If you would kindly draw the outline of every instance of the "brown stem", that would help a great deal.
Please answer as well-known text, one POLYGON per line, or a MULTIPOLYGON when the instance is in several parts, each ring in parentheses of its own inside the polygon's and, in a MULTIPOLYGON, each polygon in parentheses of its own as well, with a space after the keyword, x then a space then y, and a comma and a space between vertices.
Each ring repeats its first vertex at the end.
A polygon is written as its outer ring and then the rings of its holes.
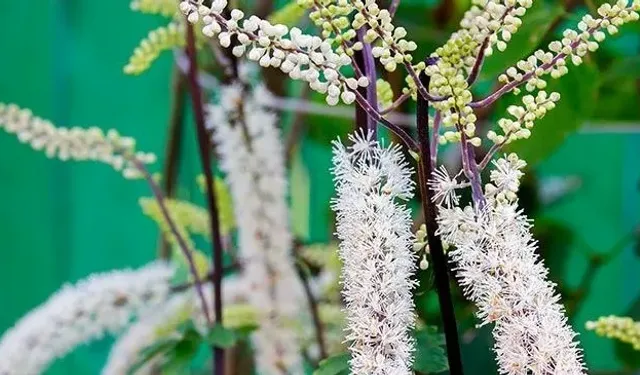
POLYGON ((183 237, 182 237, 165 204, 165 199, 161 188, 155 181, 143 163, 134 157, 129 158, 129 160, 132 164, 141 174, 150 187, 154 196, 158 203, 161 212, 177 242, 179 247, 183 252, 188 264, 191 273, 194 279, 194 283, 196 291, 201 301, 203 312, 207 322, 211 323, 211 319, 205 297, 202 288, 202 284, 200 280, 192 253, 183 237))
MULTIPOLYGON (((202 168, 205 176, 207 201, 209 214, 213 247, 212 251, 214 272, 214 311, 216 324, 222 325, 222 254, 223 250, 218 207, 212 174, 211 151, 209 144, 208 135, 205 126, 205 115, 202 95, 198 80, 198 69, 193 26, 187 20, 187 43, 186 52, 190 60, 188 77, 197 133, 197 137, 202 168)), ((218 347, 213 348, 214 356, 214 375, 224 375, 224 350, 218 347)))

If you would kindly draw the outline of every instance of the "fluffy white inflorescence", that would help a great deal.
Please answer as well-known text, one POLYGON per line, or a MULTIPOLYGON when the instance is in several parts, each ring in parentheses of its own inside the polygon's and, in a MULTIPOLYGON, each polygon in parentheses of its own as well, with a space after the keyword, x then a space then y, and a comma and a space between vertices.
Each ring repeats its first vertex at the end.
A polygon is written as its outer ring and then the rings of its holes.
POLYGON ((283 149, 276 123, 276 115, 263 109, 258 100, 267 94, 259 88, 247 97, 240 84, 224 87, 220 95, 222 104, 209 107, 209 126, 214 132, 214 138, 220 157, 220 167, 226 174, 226 180, 230 188, 239 237, 239 258, 243 266, 242 276, 249 285, 248 302, 259 311, 259 329, 251 335, 256 355, 256 363, 260 372, 266 375, 302 373, 302 360, 295 332, 292 326, 299 316, 301 308, 305 303, 302 287, 296 273, 291 252, 292 246, 286 198, 287 188, 283 149))
POLYGON ((359 135, 348 137, 354 143, 346 148, 339 142, 334 142, 333 171, 337 194, 332 206, 337 215, 337 234, 340 241, 340 256, 343 262, 342 281, 347 317, 347 339, 350 343, 351 359, 351 373, 357 375, 395 375, 410 374, 413 357, 414 343, 410 333, 415 321, 411 290, 414 286, 410 278, 415 266, 415 254, 412 250, 413 237, 410 211, 396 200, 409 200, 413 194, 412 172, 404 159, 399 146, 383 147, 370 138, 359 135))
POLYGON ((294 79, 307 81, 312 89, 327 95, 327 104, 336 105, 340 99, 348 105, 356 100, 355 89, 369 85, 367 77, 355 78, 345 78, 339 69, 352 63, 351 58, 345 53, 336 53, 329 42, 317 36, 303 34, 301 30, 295 27, 290 29, 286 26, 279 24, 273 25, 267 21, 254 16, 246 18, 243 12, 237 9, 231 9, 229 19, 225 18, 224 11, 227 6, 227 0, 214 0, 210 7, 203 4, 203 0, 185 0, 180 3, 180 10, 187 15, 189 22, 194 23, 201 19, 205 25, 202 30, 204 34, 211 37, 216 36, 223 47, 231 47, 231 37, 235 35, 240 43, 232 48, 232 53, 239 57, 246 53, 248 58, 264 67, 272 66, 280 69, 294 79))
POLYGON ((102 337, 107 333, 115 333, 123 329, 130 321, 132 317, 147 313, 166 300, 170 287, 170 281, 174 272, 173 268, 163 263, 154 263, 137 270, 124 270, 92 275, 74 285, 66 285, 43 304, 33 310, 0 338, 0 375, 35 375, 44 372, 53 361, 64 356, 79 345, 102 337))
POLYGON ((480 210, 468 206, 463 209, 459 207, 441 206, 439 216, 439 233, 445 242, 455 246, 455 250, 449 252, 457 267, 457 276, 466 296, 478 306, 477 314, 483 324, 496 323, 493 332, 500 373, 512 375, 540 375, 553 374, 576 375, 585 373, 581 352, 575 339, 576 334, 569 325, 553 283, 547 280, 547 271, 536 253, 537 245, 531 234, 531 222, 517 207, 517 192, 524 162, 511 153, 508 158, 496 160, 491 176, 492 183, 486 187, 487 206, 480 210))
POLYGON ((125 178, 137 178, 141 175, 131 162, 132 157, 142 164, 149 164, 155 162, 155 155, 150 153, 136 152, 134 139, 129 137, 123 137, 115 130, 110 130, 105 134, 100 128, 94 127, 87 129, 76 127, 71 128, 57 127, 50 122, 35 116, 27 109, 22 109, 13 104, 6 105, 0 102, 0 127, 8 132, 16 135, 21 142, 28 143, 36 150, 42 150, 50 158, 57 158, 61 160, 90 160, 99 161, 110 165, 115 169, 122 172, 125 178))

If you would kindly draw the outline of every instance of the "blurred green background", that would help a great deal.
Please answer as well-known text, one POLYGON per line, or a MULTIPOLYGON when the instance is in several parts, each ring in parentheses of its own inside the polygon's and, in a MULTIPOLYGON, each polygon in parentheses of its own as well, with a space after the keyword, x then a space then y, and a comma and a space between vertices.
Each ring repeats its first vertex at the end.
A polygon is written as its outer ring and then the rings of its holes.
MULTIPOLYGON (((594 282, 572 322, 580 334, 589 365, 596 370, 619 370, 626 361, 610 342, 584 330, 584 321, 608 314, 625 315, 634 305, 640 314, 640 260, 631 235, 640 221, 640 85, 640 30, 637 25, 625 28, 617 39, 606 42, 602 52, 559 86, 566 105, 547 117, 537 137, 521 151, 534 163, 538 187, 550 177, 573 177, 580 185, 553 204, 538 207, 533 213, 543 236, 543 248, 552 268, 553 279, 568 290, 580 285, 588 263, 584 252, 607 253, 619 244, 623 252, 587 278, 594 282)), ((140 150, 156 152, 160 156, 157 171, 161 166, 170 109, 171 56, 167 53, 144 75, 137 77, 124 76, 122 69, 135 45, 153 27, 167 23, 162 18, 132 13, 126 1, 36 1, 4 3, 0 15, 0 102, 13 102, 59 125, 114 127, 138 140, 140 150)), ((124 180, 106 166, 55 162, 18 143, 14 137, 0 132, 0 333, 9 328, 20 316, 43 301, 64 282, 77 280, 93 272, 144 264, 156 256, 157 228, 140 213, 136 198, 149 195, 145 183, 124 180)), ((335 136, 333 127, 344 126, 339 132, 348 131, 349 121, 330 120, 333 126, 321 129, 328 121, 312 117, 302 146, 294 176, 297 227, 311 241, 325 241, 329 237, 328 200, 332 193, 329 172, 330 152, 327 140, 335 136)), ((467 5, 467 1, 402 0, 399 24, 406 24, 426 53, 441 42, 467 5)), ((561 8, 566 6, 583 13, 591 3, 538 1, 545 5, 532 14, 537 19, 505 53, 513 61, 487 62, 487 70, 498 72, 554 33, 551 27, 576 20, 565 16, 561 8)), ((50 374, 98 374, 109 347, 109 340, 86 346, 53 367, 50 374)), ((200 197, 193 178, 198 172, 192 123, 188 121, 181 164, 180 196, 200 197)), ((487 342, 473 339, 466 336, 465 360, 469 368, 489 369, 491 361, 487 342)))

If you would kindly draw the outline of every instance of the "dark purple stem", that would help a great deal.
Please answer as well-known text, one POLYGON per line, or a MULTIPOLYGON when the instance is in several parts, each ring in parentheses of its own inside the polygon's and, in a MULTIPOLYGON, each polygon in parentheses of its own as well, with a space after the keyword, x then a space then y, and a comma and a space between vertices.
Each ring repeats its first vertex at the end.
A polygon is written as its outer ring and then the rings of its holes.
POLYGON ((470 87, 477 79, 481 70, 483 63, 485 59, 485 51, 489 42, 489 37, 486 37, 483 42, 479 50, 475 61, 471 71, 467 78, 467 82, 470 87))
POLYGON ((464 173, 470 183, 472 191, 472 199, 478 208, 483 208, 485 204, 485 199, 482 190, 479 171, 477 163, 475 159, 475 153, 472 146, 468 141, 468 139, 460 124, 458 124, 457 129, 461 135, 461 155, 464 173))
MULTIPOLYGON (((433 200, 432 192, 428 183, 433 171, 431 167, 431 157, 429 133, 429 102, 423 97, 419 95, 417 105, 417 124, 420 153, 418 164, 422 208, 424 212, 428 243, 433 264, 435 280, 444 330, 450 375, 463 375, 462 359, 459 342, 457 325, 449 280, 447 259, 444 253, 442 242, 438 236, 437 208, 433 200)), ((429 78, 423 72, 420 77, 422 85, 429 87, 429 78)))
MULTIPOLYGON (((376 85, 377 77, 374 58, 373 57, 371 44, 364 41, 365 32, 365 28, 363 27, 357 30, 357 34, 358 40, 363 43, 363 49, 357 54, 360 56, 358 63, 362 63, 363 67, 363 72, 369 81, 369 85, 365 89, 366 99, 369 104, 374 110, 378 111, 378 106, 376 85)), ((366 116, 367 122, 367 128, 369 132, 373 134, 374 140, 377 134, 377 121, 370 116, 366 116)))
POLYGON ((472 199, 476 204, 478 208, 482 209, 485 204, 485 198, 482 189, 480 176, 480 172, 478 168, 478 165, 475 159, 475 151, 473 145, 468 145, 466 152, 470 170, 471 176, 470 180, 472 192, 472 199))
POLYGON ((359 92, 355 91, 356 97, 356 101, 358 105, 367 112, 368 116, 372 117, 377 121, 381 122, 384 126, 400 138, 407 148, 414 152, 418 152, 418 146, 415 141, 410 135, 397 125, 394 124, 380 115, 376 110, 372 108, 366 100, 359 92))
MULTIPOLYGON (((473 108, 482 108, 492 104, 506 93, 509 92, 518 86, 526 82, 536 74, 536 69, 523 75, 521 79, 512 81, 504 85, 490 95, 483 99, 469 104, 473 108)), ((552 68, 558 61, 567 57, 566 53, 560 53, 547 63, 540 65, 539 69, 546 71, 552 68)), ((574 51, 582 41, 582 38, 570 44, 570 48, 574 51)), ((596 27, 591 28, 587 31, 590 35, 601 26, 599 25, 596 27)))
MULTIPOLYGON (((210 143, 205 126, 205 115, 202 94, 198 79, 198 73, 197 56, 193 26, 187 20, 187 44, 186 51, 190 62, 188 76, 194 115, 196 125, 198 145, 203 172, 205 176, 207 201, 210 218, 210 227, 213 246, 212 250, 214 273, 213 281, 214 285, 214 304, 215 322, 219 325, 223 325, 222 316, 222 256, 223 248, 218 207, 212 174, 211 155, 210 143)), ((218 347, 213 348, 214 356, 214 375, 224 375, 224 350, 218 347)))

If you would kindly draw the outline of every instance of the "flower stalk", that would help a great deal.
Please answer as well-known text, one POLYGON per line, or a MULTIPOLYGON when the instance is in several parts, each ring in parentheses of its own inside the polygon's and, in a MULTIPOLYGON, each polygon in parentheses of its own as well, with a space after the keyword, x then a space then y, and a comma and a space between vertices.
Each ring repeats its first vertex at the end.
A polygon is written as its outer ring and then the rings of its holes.
MULTIPOLYGON (((418 139, 420 152, 418 162, 418 169, 421 200, 427 232, 427 238, 434 269, 434 274, 444 331, 448 356, 449 370, 452 375, 463 375, 462 360, 459 343, 458 332, 449 279, 447 259, 441 240, 436 234, 438 230, 437 213, 437 208, 433 199, 433 195, 428 183, 432 175, 432 164, 431 147, 429 133, 429 103, 423 96, 418 96, 417 111, 417 119, 418 139)), ((424 86, 429 87, 429 78, 421 73, 421 81, 424 86)))
MULTIPOLYGON (((212 242, 213 246, 212 251, 214 274, 213 281, 214 289, 214 308, 215 324, 223 325, 222 304, 222 255, 223 249, 220 228, 220 222, 216 194, 213 183, 211 159, 211 151, 205 126, 205 115, 201 89, 198 82, 198 70, 193 25, 187 22, 187 53, 190 61, 188 77, 194 115, 197 129, 197 137, 201 162, 206 184, 206 195, 210 219, 212 242)), ((224 352, 222 348, 215 347, 213 350, 214 354, 214 375, 224 375, 224 352)))

